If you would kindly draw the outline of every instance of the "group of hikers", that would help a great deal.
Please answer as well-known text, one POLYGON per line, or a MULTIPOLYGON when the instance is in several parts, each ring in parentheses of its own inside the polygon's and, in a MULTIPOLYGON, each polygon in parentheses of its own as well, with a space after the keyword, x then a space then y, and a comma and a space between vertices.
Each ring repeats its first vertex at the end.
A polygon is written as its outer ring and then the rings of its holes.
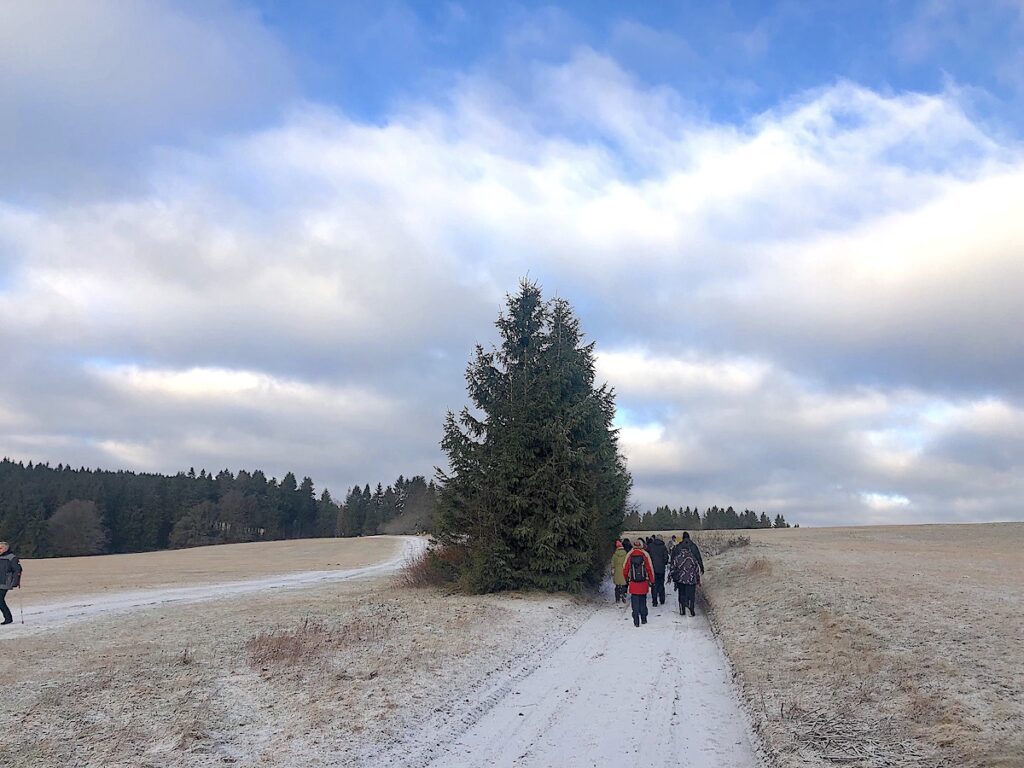
POLYGON ((641 537, 632 542, 627 538, 615 541, 616 549, 612 559, 612 572, 616 603, 626 603, 626 594, 630 595, 633 623, 637 627, 648 622, 647 594, 651 594, 653 607, 666 602, 665 581, 671 579, 678 596, 680 614, 685 616, 687 608, 694 617, 696 589, 705 568, 699 548, 686 531, 679 539, 674 534, 667 545, 659 534, 645 538, 641 537))
POLYGON ((7 625, 13 623, 13 616, 6 602, 6 596, 8 591, 20 586, 22 567, 18 559, 11 551, 7 542, 0 541, 0 612, 3 616, 3 620, 0 625, 7 625))

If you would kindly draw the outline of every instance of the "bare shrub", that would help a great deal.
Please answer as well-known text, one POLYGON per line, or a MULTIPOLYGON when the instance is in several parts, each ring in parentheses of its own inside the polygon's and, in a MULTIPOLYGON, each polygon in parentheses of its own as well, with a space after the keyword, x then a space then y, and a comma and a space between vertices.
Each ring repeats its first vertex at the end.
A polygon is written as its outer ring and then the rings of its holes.
POLYGON ((108 540, 97 506, 93 501, 71 500, 59 507, 47 523, 51 554, 62 556, 78 556, 99 554, 105 548, 108 540))
POLYGON ((429 587, 437 587, 454 582, 459 572, 459 566, 466 560, 464 551, 455 547, 443 547, 435 546, 411 556, 399 571, 396 577, 397 586, 414 588, 429 587))

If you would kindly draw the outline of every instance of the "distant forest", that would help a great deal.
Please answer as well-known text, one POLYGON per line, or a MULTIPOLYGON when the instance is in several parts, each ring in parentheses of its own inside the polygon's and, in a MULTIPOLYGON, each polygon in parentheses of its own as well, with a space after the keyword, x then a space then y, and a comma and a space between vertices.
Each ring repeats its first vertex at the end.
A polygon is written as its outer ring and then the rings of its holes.
POLYGON ((732 507, 722 508, 715 506, 706 509, 703 516, 695 506, 691 511, 690 507, 674 509, 668 506, 660 506, 654 512, 648 511, 642 514, 635 508, 625 515, 624 530, 634 531, 682 530, 758 529, 763 528, 790 528, 782 514, 777 514, 772 521, 764 511, 759 515, 753 511, 745 509, 742 513, 737 513, 732 507))
POLYGON ((183 472, 173 476, 82 468, 15 462, 6 458, 0 461, 0 540, 7 540, 21 557, 34 557, 136 552, 214 544, 313 537, 356 536, 383 533, 415 533, 430 530, 436 504, 436 486, 421 476, 399 477, 392 485, 356 486, 349 490, 343 502, 336 502, 326 489, 317 498, 311 478, 299 482, 291 471, 279 482, 260 471, 183 472))
MULTIPOLYGON (((437 504, 437 487, 422 476, 398 477, 391 485, 353 486, 339 503, 325 490, 316 497, 313 481, 306 476, 300 483, 290 471, 280 482, 259 471, 182 472, 173 476, 23 463, 4 458, 0 463, 0 540, 8 540, 22 557, 38 557, 137 552, 215 544, 300 538, 431 532, 437 504)), ((781 513, 772 520, 764 513, 713 506, 704 510, 664 506, 643 513, 634 508, 624 517, 624 531, 790 528, 781 513)))

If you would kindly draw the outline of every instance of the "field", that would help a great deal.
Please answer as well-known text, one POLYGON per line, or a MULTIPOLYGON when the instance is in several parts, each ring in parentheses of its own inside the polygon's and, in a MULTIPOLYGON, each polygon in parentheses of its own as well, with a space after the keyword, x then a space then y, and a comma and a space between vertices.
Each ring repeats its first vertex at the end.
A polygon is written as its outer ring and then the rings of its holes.
POLYGON ((19 595, 27 606, 63 599, 128 590, 217 584, 225 581, 333 568, 353 568, 369 565, 401 551, 400 539, 385 537, 370 537, 357 539, 315 539, 237 544, 148 553, 34 560, 25 560, 24 595, 19 595))
POLYGON ((751 531, 751 545, 730 549, 710 562, 705 586, 716 629, 734 667, 749 713, 778 765, 795 768, 818 766, 974 766, 987 768, 1024 766, 1024 533, 1024 524, 808 529, 751 531))
MULTIPOLYGON (((0 675, 8 692, 0 720, 0 765, 7 766, 317 766, 368 760, 398 741, 427 715, 459 714, 462 699, 453 700, 444 680, 458 690, 478 687, 517 654, 572 630, 587 612, 566 598, 448 596, 434 592, 397 590, 392 575, 373 575, 361 579, 192 602, 144 606, 126 616, 116 613, 20 637, 0 637, 0 675)), ((92 591, 112 560, 144 566, 145 574, 121 567, 122 584, 138 586, 136 576, 160 587, 180 581, 173 563, 184 562, 207 578, 266 575, 265 557, 279 562, 282 551, 291 554, 290 564, 322 569, 333 563, 362 566, 371 552, 389 558, 401 540, 284 542, 132 556, 27 563, 33 574, 70 568, 80 577, 77 595, 73 585, 50 591, 64 599, 92 591)))
POLYGON ((27 584, 40 592, 22 625, 0 634, 0 672, 8 694, 0 718, 0 766, 140 766, 186 768, 229 765, 324 766, 355 762, 366 766, 602 765, 609 754, 646 765, 720 766, 814 767, 1024 767, 1024 603, 1024 524, 700 533, 707 564, 704 595, 711 621, 678 617, 671 604, 651 610, 650 626, 634 629, 627 610, 604 594, 578 597, 516 594, 469 596, 402 587, 395 574, 403 549, 423 546, 415 539, 322 540, 214 547, 170 553, 27 562, 27 584), (88 609, 47 624, 46 617, 71 601, 88 609), (151 602, 125 603, 125 594, 158 596, 151 602))

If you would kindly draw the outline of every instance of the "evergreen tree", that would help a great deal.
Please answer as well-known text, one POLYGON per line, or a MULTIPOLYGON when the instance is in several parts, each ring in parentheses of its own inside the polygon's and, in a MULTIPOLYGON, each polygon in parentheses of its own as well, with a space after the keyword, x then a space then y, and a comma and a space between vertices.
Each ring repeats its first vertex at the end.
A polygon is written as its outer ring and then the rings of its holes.
POLYGON ((466 556, 459 575, 464 586, 473 592, 516 588, 571 589, 599 577, 623 522, 625 503, 631 482, 618 448, 614 420, 614 393, 606 386, 595 386, 593 343, 584 343, 579 322, 566 300, 544 301, 539 286, 524 280, 517 294, 508 298, 506 311, 496 323, 502 343, 488 352, 478 345, 466 373, 468 394, 477 414, 465 407, 457 417, 449 411, 441 444, 449 459, 449 472, 438 472, 441 485, 435 535, 440 544, 460 548, 466 556))

